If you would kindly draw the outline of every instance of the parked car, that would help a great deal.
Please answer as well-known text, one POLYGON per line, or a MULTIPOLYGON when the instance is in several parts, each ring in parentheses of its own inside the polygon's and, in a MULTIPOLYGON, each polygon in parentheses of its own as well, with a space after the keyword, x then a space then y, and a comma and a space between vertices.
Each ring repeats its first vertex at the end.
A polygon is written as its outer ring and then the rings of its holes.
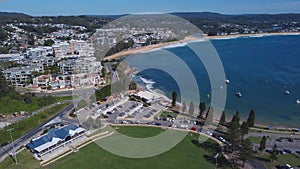
POLYGON ((282 150, 278 150, 278 153, 282 155, 285 154, 286 154, 286 152, 282 150))
POLYGON ((147 122, 148 125, 153 125, 155 123, 151 122, 147 122))
POLYGON ((284 149, 285 152, 291 154, 293 154, 293 151, 289 149, 284 149))
POLYGON ((265 150, 266 152, 271 153, 274 151, 270 148, 269 148, 265 150))
POLYGON ((122 117, 126 114, 123 112, 118 115, 121 117, 122 117))
POLYGON ((192 127, 191 129, 190 127, 190 130, 195 131, 197 131, 197 128, 196 127, 192 127))
POLYGON ((284 169, 292 169, 294 168, 290 165, 288 164, 286 164, 282 166, 284 169))
POLYGON ((1 144, 1 147, 3 147, 9 144, 9 142, 5 142, 1 144))
POLYGON ((162 124, 158 122, 156 122, 155 125, 158 126, 162 126, 162 124))

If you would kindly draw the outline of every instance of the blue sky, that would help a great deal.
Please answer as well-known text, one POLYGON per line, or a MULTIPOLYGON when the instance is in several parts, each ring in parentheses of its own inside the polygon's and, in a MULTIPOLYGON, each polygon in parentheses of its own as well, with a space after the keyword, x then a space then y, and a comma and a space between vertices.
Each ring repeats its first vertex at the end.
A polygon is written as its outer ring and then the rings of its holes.
POLYGON ((300 13, 300 0, 0 0, 0 11, 9 12, 22 12, 28 14, 37 16, 44 15, 69 15, 92 14, 120 14, 131 13, 154 12, 160 12, 164 13, 171 12, 191 12, 189 11, 197 12, 208 11, 229 14, 259 13, 300 13))

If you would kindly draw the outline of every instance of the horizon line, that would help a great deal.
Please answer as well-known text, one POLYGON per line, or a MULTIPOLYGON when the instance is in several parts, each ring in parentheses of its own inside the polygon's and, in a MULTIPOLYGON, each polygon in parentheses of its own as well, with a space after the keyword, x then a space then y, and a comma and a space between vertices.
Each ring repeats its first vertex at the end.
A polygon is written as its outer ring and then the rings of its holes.
POLYGON ((45 14, 47 15, 40 14, 42 15, 35 15, 29 14, 25 12, 17 11, 0 11, 0 13, 11 13, 22 14, 27 15, 33 17, 48 17, 52 16, 56 17, 61 16, 117 16, 128 15, 141 14, 145 13, 146 14, 165 14, 184 13, 211 13, 225 15, 272 15, 291 14, 300 14, 300 12, 288 12, 270 13, 223 13, 211 11, 182 11, 164 12, 135 12, 131 13, 115 14, 76 14, 65 14, 49 15, 45 14))

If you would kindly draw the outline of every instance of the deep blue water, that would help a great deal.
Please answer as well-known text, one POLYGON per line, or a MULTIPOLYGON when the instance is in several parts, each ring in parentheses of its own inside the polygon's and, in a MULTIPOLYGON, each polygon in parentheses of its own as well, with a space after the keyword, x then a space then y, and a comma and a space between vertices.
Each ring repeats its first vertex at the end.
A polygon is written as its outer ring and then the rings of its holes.
MULTIPOLYGON (((252 108, 256 113, 257 121, 267 123, 271 125, 282 125, 292 127, 300 127, 300 104, 296 104, 296 100, 300 98, 300 36, 287 35, 287 36, 248 37, 233 39, 213 40, 211 41, 218 53, 223 64, 226 76, 231 81, 227 88, 227 99, 225 108, 228 113, 232 113, 238 110, 245 119, 252 108), (244 95, 240 99, 234 95, 238 90, 244 95), (285 90, 290 91, 290 95, 283 94, 285 90)), ((193 52, 186 46, 180 47, 164 49, 179 56, 191 69, 195 76, 200 89, 201 99, 209 104, 210 100, 206 95, 211 93, 211 88, 206 70, 201 62, 196 60, 193 52)), ((169 96, 174 90, 179 92, 178 86, 174 80, 167 74, 158 70, 150 69, 139 73, 135 80, 141 82, 139 76, 153 81, 152 87, 157 88, 165 92, 169 96)), ((126 60, 130 66, 140 68, 149 62, 149 58, 159 55, 159 59, 155 58, 158 64, 169 62, 157 51, 130 56, 126 60)), ((176 69, 173 71, 181 71, 176 69)))

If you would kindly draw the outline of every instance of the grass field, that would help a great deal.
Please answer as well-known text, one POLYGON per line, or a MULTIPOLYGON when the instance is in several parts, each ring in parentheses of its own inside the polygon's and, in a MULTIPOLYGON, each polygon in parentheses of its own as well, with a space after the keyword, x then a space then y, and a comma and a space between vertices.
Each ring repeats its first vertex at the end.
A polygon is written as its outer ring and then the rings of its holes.
POLYGON ((27 150, 24 150, 17 155, 18 163, 18 165, 15 164, 11 157, 6 158, 1 164, 0 162, 0 168, 3 169, 27 169, 40 168, 39 161, 38 161, 33 157, 31 152, 30 151, 26 149, 27 150))
MULTIPOLYGON (((214 168, 215 161, 213 157, 219 150, 220 152, 219 146, 216 142, 209 140, 202 144, 197 144, 196 140, 198 139, 197 134, 188 134, 177 146, 169 151, 157 156, 140 159, 125 158, 110 153, 104 150, 96 144, 92 143, 82 148, 77 152, 60 159, 54 163, 45 167, 47 169, 64 169, 68 168, 81 169, 85 168, 90 169, 96 168, 107 169, 170 169, 168 168, 177 169, 209 169, 214 168)), ((27 150, 25 150, 19 154, 18 160, 19 158, 20 163, 17 168, 14 164, 11 158, 4 161, 0 166, 1 169, 26 168, 43 168, 38 165, 38 161, 34 160, 27 150)), ((142 127, 117 127, 117 130, 121 133, 133 137, 151 137, 164 131, 158 128, 142 127)), ((230 168, 225 160, 219 157, 219 168, 230 168)))
MULTIPOLYGON (((298 159, 295 155, 291 154, 286 154, 282 155, 277 155, 278 160, 271 162, 267 162, 265 163, 267 167, 267 168, 272 169, 272 168, 276 168, 277 165, 281 165, 288 164, 292 166, 293 168, 300 167, 300 162, 299 157, 298 159)), ((269 155, 264 155, 265 158, 269 158, 270 155, 268 154, 269 155)))
MULTIPOLYGON (((71 168, 92 168, 115 169, 166 169, 170 168, 177 169, 197 169, 201 168, 206 169, 214 168, 214 163, 215 161, 213 157, 217 151, 220 151, 218 144, 214 141, 210 140, 202 144, 197 144, 198 135, 194 134, 188 134, 185 139, 174 148, 169 151, 157 156, 152 157, 148 158, 138 159, 126 158, 115 155, 108 152, 104 150, 96 144, 92 143, 81 149, 77 152, 67 156, 64 158, 59 160, 46 168, 60 169, 71 168)), ((164 131, 158 128, 140 127, 119 127, 118 131, 123 134, 133 137, 148 137, 156 135, 164 131)), ((224 159, 219 159, 222 168, 230 168, 225 165, 224 159)))
POLYGON ((154 136, 159 134, 163 132, 164 132, 164 130, 160 128, 152 127, 146 127, 140 128, 142 127, 127 126, 129 127, 114 127, 114 129, 118 131, 120 133, 124 135, 125 135, 136 138, 145 138, 154 136))
POLYGON ((159 117, 163 119, 172 118, 176 118, 178 115, 178 113, 171 111, 163 111, 160 115, 159 117))
POLYGON ((30 117, 25 119, 6 127, 5 128, 0 130, 0 144, 5 142, 9 142, 11 141, 10 136, 8 131, 7 133, 7 129, 11 128, 15 128, 14 129, 12 133, 14 139, 21 137, 23 135, 35 127, 36 127, 40 124, 45 121, 50 117, 62 110, 70 104, 71 103, 63 103, 65 104, 60 104, 53 107, 44 111, 34 115, 30 117))
POLYGON ((44 99, 48 99, 46 101, 40 98, 35 97, 32 99, 32 103, 28 104, 27 105, 24 101, 14 100, 8 97, 1 98, 0 101, 0 114, 11 114, 15 112, 25 111, 28 112, 32 112, 41 108, 44 106, 52 104, 60 101, 67 100, 71 100, 74 98, 71 96, 64 96, 60 97, 51 97, 51 99, 46 98, 44 99), (39 104, 42 102, 46 103, 44 104, 46 105, 39 104))
POLYGON ((251 136, 247 138, 250 139, 253 144, 260 144, 260 142, 262 138, 263 137, 255 137, 251 136))

